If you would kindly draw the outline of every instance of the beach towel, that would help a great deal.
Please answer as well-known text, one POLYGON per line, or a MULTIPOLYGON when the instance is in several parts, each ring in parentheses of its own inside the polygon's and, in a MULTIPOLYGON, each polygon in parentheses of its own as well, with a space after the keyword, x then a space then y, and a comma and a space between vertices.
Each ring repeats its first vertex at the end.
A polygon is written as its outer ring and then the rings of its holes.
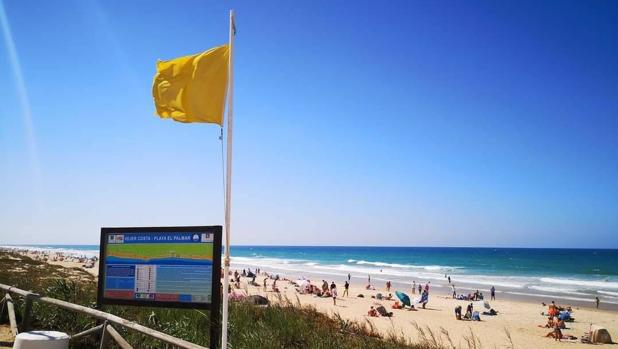
POLYGON ((419 304, 428 303, 428 295, 429 294, 425 293, 424 294, 419 297, 418 297, 415 299, 415 303, 419 304))

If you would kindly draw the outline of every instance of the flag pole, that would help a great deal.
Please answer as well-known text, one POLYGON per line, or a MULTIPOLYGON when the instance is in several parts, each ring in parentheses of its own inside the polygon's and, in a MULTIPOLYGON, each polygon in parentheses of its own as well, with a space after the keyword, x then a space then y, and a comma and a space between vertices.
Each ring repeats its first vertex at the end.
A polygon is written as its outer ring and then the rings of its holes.
POLYGON ((233 115, 233 85, 234 81, 233 76, 233 51, 235 31, 234 16, 234 10, 230 10, 229 15, 230 24, 229 27, 229 52, 228 83, 227 103, 227 148, 225 202, 225 244, 224 267, 223 299, 222 322, 221 349, 227 349, 228 308, 229 296, 228 292, 229 286, 230 247, 230 227, 231 205, 231 188, 232 166, 233 115))

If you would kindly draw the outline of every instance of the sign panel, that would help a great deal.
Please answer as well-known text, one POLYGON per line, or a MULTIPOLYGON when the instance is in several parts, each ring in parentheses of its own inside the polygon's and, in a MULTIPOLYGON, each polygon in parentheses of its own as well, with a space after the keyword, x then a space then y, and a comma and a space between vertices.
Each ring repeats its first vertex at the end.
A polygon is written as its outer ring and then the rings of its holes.
POLYGON ((101 233, 98 292, 98 304, 111 304, 184 308, 218 309, 220 297, 221 233, 222 226, 199 226, 192 227, 102 228, 101 233))

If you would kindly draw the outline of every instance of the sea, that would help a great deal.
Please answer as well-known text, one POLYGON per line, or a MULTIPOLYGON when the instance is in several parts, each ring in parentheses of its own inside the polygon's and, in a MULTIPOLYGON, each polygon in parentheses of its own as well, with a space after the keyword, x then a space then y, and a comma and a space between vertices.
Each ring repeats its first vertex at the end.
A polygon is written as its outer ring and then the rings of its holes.
MULTIPOLYGON (((341 282, 350 274, 352 283, 366 285, 370 276, 372 284, 380 286, 388 280, 398 287, 411 288, 412 282, 424 284, 431 281, 432 287, 450 295, 454 284, 457 293, 466 294, 477 290, 488 293, 493 285, 499 295, 547 301, 558 300, 592 304, 597 296, 603 304, 618 305, 618 250, 602 249, 481 248, 399 247, 284 246, 231 246, 232 267, 239 270, 259 268, 264 271, 292 278, 323 279, 341 282), (452 283, 447 283, 449 275, 452 283)), ((13 245, 4 247, 21 248, 35 250, 52 250, 84 256, 97 256, 99 251, 99 245, 13 245)))

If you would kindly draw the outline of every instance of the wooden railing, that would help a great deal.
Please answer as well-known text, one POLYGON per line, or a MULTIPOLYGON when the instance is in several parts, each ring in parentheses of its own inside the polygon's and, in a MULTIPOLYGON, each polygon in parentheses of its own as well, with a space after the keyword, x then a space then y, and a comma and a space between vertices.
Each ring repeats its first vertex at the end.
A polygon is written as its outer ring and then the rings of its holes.
POLYGON ((71 340, 90 335, 100 335, 100 348, 107 348, 110 340, 113 340, 121 349, 132 349, 132 347, 112 325, 124 327, 159 340, 168 344, 175 348, 192 349, 209 349, 149 328, 139 324, 105 312, 68 302, 52 298, 47 297, 7 285, 0 283, 0 289, 6 292, 5 296, 0 301, 0 318, 6 309, 8 313, 10 330, 15 337, 20 331, 26 331, 30 329, 32 317, 32 306, 33 302, 39 302, 49 304, 71 311, 84 314, 93 318, 103 321, 103 323, 79 333, 70 336, 71 340), (22 315, 22 322, 19 327, 16 320, 14 302, 10 294, 18 295, 24 297, 24 305, 22 315))

